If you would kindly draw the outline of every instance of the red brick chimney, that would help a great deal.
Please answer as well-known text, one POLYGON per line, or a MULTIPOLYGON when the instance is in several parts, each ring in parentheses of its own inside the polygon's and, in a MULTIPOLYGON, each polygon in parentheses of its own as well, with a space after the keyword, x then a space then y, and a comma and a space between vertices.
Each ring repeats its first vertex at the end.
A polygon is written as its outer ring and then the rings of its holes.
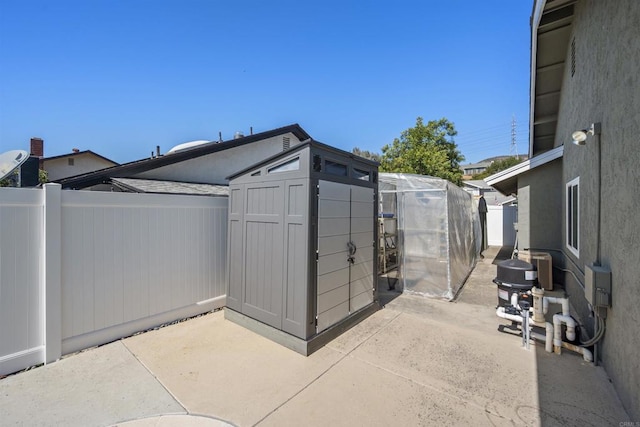
POLYGON ((33 137, 30 141, 30 155, 33 156, 41 158, 44 157, 44 144, 43 139, 35 137, 33 137))
POLYGON ((42 138, 32 137, 30 141, 30 156, 39 158, 39 169, 44 169, 44 164, 43 160, 44 158, 44 142, 42 138))

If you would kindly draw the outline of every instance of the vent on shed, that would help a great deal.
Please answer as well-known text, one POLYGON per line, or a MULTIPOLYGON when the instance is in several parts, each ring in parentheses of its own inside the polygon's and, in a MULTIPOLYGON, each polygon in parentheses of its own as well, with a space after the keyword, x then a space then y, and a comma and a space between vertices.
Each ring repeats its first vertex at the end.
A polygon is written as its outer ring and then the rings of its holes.
POLYGON ((285 151, 289 149, 290 147, 290 138, 288 137, 283 137, 283 151, 285 151))

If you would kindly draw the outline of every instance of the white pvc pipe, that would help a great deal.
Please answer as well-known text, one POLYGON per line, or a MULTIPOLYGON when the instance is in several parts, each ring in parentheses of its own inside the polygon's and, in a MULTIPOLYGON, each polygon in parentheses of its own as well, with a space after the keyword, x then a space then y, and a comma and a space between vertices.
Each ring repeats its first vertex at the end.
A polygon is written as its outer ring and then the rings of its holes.
POLYGON ((515 292, 511 295, 511 301, 510 301, 512 306, 514 307, 518 307, 518 294, 519 293, 515 292))
POLYGON ((550 353, 553 352, 553 341, 554 327, 550 322, 546 322, 546 336, 535 332, 531 332, 530 336, 535 339, 539 341, 545 342, 545 351, 550 353))
POLYGON ((575 341, 575 335, 576 321, 570 316, 566 316, 561 314, 557 314, 553 316, 554 339, 553 342, 554 346, 554 350, 557 354, 561 353, 562 342, 561 337, 561 326, 564 322, 567 326, 567 330, 566 334, 568 340, 575 341))
MULTIPOLYGON (((530 335, 534 339, 545 342, 545 351, 550 352, 554 351, 560 355, 562 347, 575 352, 582 354, 583 358, 586 362, 593 362, 593 355, 588 349, 562 341, 561 338, 561 324, 563 320, 567 324, 567 339, 575 339, 575 319, 557 313, 554 317, 554 325, 546 321, 546 335, 531 332, 530 335), (569 323, 572 323, 573 333, 573 338, 569 338, 569 323)), ((522 316, 505 313, 504 307, 498 307, 496 311, 496 316, 521 323, 523 322, 522 316)))
POLYGON ((566 342, 562 342, 562 346, 572 351, 579 353, 583 355, 583 359, 587 362, 593 362, 593 356, 591 352, 591 351, 586 348, 571 344, 566 342))
POLYGON ((504 307, 498 307, 496 311, 496 315, 499 317, 510 320, 520 323, 524 322, 522 316, 518 315, 514 315, 512 314, 506 313, 504 307))
POLYGON ((552 352, 553 346, 552 339, 554 332, 554 327, 552 323, 548 322, 546 322, 546 333, 545 350, 548 352, 552 352))
POLYGON ((557 303, 562 305, 562 314, 566 316, 570 315, 569 302, 568 298, 545 296, 543 298, 543 313, 547 315, 549 303, 557 303))

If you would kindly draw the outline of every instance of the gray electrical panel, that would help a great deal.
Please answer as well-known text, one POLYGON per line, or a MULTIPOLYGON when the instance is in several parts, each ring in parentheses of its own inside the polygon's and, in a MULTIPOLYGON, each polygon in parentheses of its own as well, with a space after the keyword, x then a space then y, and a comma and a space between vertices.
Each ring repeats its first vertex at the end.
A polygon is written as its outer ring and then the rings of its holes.
POLYGON ((308 140, 230 177, 228 244, 228 284, 225 317, 250 328, 304 354, 309 353, 377 308, 376 292, 377 268, 376 246, 377 222, 377 163, 315 141, 308 140))
POLYGON ((608 267, 593 265, 585 265, 585 297, 588 303, 595 307, 611 307, 611 272, 608 267))

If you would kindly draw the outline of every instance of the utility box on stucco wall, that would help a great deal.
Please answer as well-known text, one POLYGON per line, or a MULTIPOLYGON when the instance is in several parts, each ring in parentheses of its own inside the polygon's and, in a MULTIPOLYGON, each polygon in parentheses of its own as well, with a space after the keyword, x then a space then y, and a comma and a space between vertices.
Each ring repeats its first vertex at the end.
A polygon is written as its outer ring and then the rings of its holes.
POLYGON ((309 354, 377 309, 376 282, 377 261, 376 252, 377 182, 378 164, 315 141, 309 140, 230 177, 228 244, 229 259, 226 318, 262 334, 305 355, 309 354))

